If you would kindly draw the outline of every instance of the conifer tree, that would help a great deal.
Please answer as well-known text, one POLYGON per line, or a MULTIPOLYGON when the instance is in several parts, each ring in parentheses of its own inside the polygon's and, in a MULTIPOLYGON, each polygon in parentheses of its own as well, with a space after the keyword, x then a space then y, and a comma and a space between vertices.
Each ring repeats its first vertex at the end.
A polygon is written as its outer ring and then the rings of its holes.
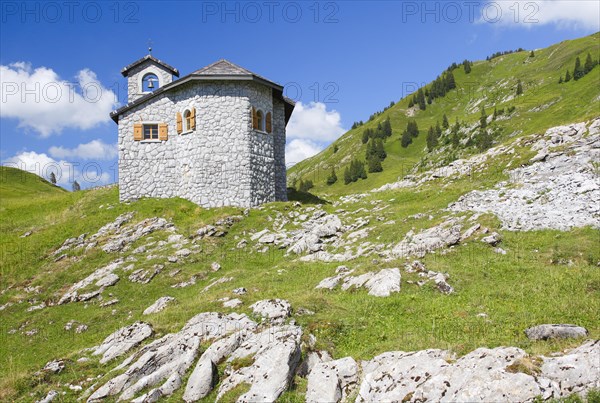
POLYGON ((578 80, 584 76, 585 74, 584 69, 581 64, 580 58, 578 56, 576 59, 575 66, 574 70, 573 75, 574 80, 578 80))
POLYGON ((411 108, 414 106, 414 98, 412 98, 409 100, 408 107, 411 108))
POLYGON ((363 132, 362 137, 362 143, 365 144, 369 141, 369 137, 370 137, 369 133, 369 129, 365 129, 363 132))
POLYGON ((564 82, 569 82, 571 80, 571 76, 569 71, 568 68, 566 73, 564 82))
POLYGON ((381 165, 381 160, 378 155, 372 155, 368 160, 368 172, 371 173, 378 172, 382 172, 383 170, 382 163, 381 165))
POLYGON ((442 126, 444 129, 448 129, 449 128, 449 124, 446 114, 444 114, 443 117, 442 126))
POLYGON ((517 88, 516 91, 516 95, 518 96, 522 94, 523 92, 523 90, 521 80, 518 80, 517 88))
POLYGON ((72 190, 73 192, 80 191, 81 189, 80 185, 79 184, 77 181, 74 181, 72 185, 72 190))
POLYGON ((56 176, 55 176, 54 172, 51 172, 50 175, 50 181, 52 184, 56 184, 57 182, 56 176))
POLYGON ((436 132, 433 126, 430 126, 426 140, 428 152, 432 152, 437 145, 438 145, 438 141, 437 137, 436 132))
POLYGON ((561 75, 558 82, 560 84, 564 83, 563 82, 563 76, 561 75))
POLYGON ((535 57, 535 54, 533 50, 530 52, 529 58, 530 57, 535 57))
POLYGON ((412 137, 413 137, 409 132, 408 130, 405 130, 402 135, 401 140, 401 146, 404 148, 408 147, 412 142, 412 137))
POLYGON ((332 185, 337 182, 338 179, 334 167, 332 167, 332 170, 329 176, 326 181, 327 185, 332 185))
POLYGON ((465 74, 469 74, 471 71, 471 64, 468 60, 464 60, 463 65, 465 74))
POLYGON ((392 136, 392 128, 391 123, 389 117, 383 122, 382 127, 383 134, 385 138, 392 136))
POLYGON ((487 115, 484 107, 482 105, 481 109, 480 126, 483 130, 484 129, 487 127, 487 115))
POLYGON ((387 154, 384 148, 383 141, 379 140, 375 142, 374 147, 374 155, 377 155, 381 161, 385 160, 386 157, 387 159, 387 154))
POLYGON ((438 139, 440 138, 442 134, 442 130, 440 126, 439 122, 440 121, 436 122, 435 132, 436 134, 436 138, 438 139))
POLYGON ((352 177, 350 171, 350 170, 347 166, 344 171, 344 182, 346 186, 352 182, 352 177))
POLYGON ((459 134, 460 124, 459 126, 458 118, 457 120, 451 131, 451 143, 454 148, 458 147, 460 143, 459 134))
POLYGON ((426 110, 426 104, 425 95, 422 89, 421 88, 418 90, 417 97, 418 103, 420 110, 426 110))
POLYGON ((591 54, 588 52, 584 66, 584 74, 586 74, 590 72, 593 68, 594 67, 594 63, 592 59, 591 54))

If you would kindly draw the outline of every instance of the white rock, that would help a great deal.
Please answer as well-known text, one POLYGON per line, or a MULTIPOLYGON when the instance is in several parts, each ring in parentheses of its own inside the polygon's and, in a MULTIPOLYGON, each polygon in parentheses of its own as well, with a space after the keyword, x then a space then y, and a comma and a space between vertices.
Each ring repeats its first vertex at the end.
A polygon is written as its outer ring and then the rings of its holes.
POLYGON ((175 301, 175 298, 168 296, 164 296, 166 297, 161 297, 158 299, 151 305, 143 311, 143 315, 147 315, 152 314, 159 312, 163 310, 167 307, 169 303, 175 301))

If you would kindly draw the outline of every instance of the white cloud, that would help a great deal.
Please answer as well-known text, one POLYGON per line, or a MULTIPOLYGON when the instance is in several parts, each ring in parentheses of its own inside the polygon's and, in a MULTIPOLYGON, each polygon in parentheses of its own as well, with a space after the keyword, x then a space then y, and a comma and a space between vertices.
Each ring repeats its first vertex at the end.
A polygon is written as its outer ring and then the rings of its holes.
POLYGON ((98 139, 84 144, 80 144, 76 147, 71 149, 60 146, 53 146, 48 150, 50 155, 55 158, 79 159, 94 160, 109 160, 117 157, 118 151, 116 144, 107 144, 98 139))
POLYGON ((303 160, 319 153, 324 147, 309 140, 298 139, 294 139, 286 145, 286 165, 288 168, 294 165, 303 160))
POLYGON ((96 163, 81 164, 68 162, 63 160, 56 160, 43 153, 37 153, 33 151, 26 151, 3 161, 3 165, 21 169, 28 172, 36 174, 41 177, 49 180, 51 172, 55 174, 57 180, 57 184, 70 190, 72 183, 76 180, 83 188, 103 185, 114 181, 113 176, 109 172, 103 171, 102 167, 96 163))
POLYGON ((552 24, 560 28, 592 30, 596 31, 600 29, 600 2, 587 0, 516 0, 512 1, 489 1, 481 8, 481 17, 477 22, 482 23, 493 23, 499 26, 515 26, 531 28, 538 26, 552 24))
POLYGON ((336 110, 327 111, 326 104, 312 102, 308 105, 298 102, 287 126, 286 133, 288 138, 293 139, 307 139, 320 142, 330 142, 336 139, 346 131, 341 125, 341 116, 336 110))
POLYGON ((34 130, 44 137, 60 132, 66 128, 73 128, 86 130, 109 121, 109 113, 118 105, 116 95, 110 90, 106 88, 98 81, 95 73, 87 68, 78 72, 74 82, 69 82, 60 78, 54 70, 44 67, 40 67, 33 70, 30 64, 25 62, 18 62, 7 65, 0 65, 0 80, 2 95, 0 117, 5 118, 17 118, 20 128, 29 128, 34 130))

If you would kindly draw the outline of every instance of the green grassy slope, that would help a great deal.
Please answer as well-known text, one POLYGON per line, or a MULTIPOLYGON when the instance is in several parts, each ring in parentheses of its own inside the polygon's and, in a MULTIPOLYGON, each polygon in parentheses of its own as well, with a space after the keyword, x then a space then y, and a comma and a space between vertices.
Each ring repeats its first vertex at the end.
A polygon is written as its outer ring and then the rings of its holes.
MULTIPOLYGON (((502 142, 513 134, 522 135, 542 132, 549 127, 586 120, 600 115, 599 101, 600 67, 596 66, 594 70, 581 79, 558 85, 559 78, 569 69, 571 75, 577 55, 584 62, 588 51, 596 61, 600 56, 600 32, 589 36, 556 44, 547 48, 535 51, 535 57, 529 58, 529 51, 523 51, 495 58, 490 61, 475 62, 470 74, 466 74, 461 66, 453 71, 458 86, 443 98, 438 98, 423 111, 417 111, 414 117, 407 117, 409 96, 401 100, 373 120, 358 128, 348 132, 319 154, 297 164, 288 171, 288 184, 295 179, 312 180, 315 185, 313 192, 334 195, 363 192, 401 178, 426 156, 425 141, 427 128, 441 121, 444 113, 452 126, 456 119, 469 125, 479 121, 480 107, 484 106, 488 115, 493 113, 494 107, 507 109, 513 105, 517 110, 508 120, 494 122, 492 126, 501 134, 496 135, 495 143, 502 142), (349 185, 343 184, 343 171, 353 157, 364 159, 366 147, 361 141, 362 132, 367 128, 374 128, 389 116, 394 132, 385 145, 388 158, 383 162, 384 172, 369 174, 369 178, 349 185), (400 137, 409 119, 415 119, 420 129, 420 135, 406 149, 400 146, 400 137), (324 184, 333 166, 336 170, 339 181, 331 187, 324 184), (523 81, 524 95, 514 97, 518 80, 523 81), (545 109, 538 111, 532 109, 546 105, 545 109), (334 144, 340 149, 334 154, 334 144)), ((475 151, 463 150, 464 156, 475 151)))

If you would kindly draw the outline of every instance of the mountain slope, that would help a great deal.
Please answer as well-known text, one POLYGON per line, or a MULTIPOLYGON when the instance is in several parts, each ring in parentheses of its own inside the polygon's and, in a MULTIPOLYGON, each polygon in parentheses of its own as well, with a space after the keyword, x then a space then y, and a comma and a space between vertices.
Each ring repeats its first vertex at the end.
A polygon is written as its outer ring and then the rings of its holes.
MULTIPOLYGON (((317 183, 318 196, 292 191, 289 202, 268 204, 252 209, 227 208, 204 209, 182 199, 146 199, 119 204, 117 187, 74 192, 38 192, 39 181, 7 181, 3 190, 14 197, 0 207, 0 316, 3 325, 0 347, 0 401, 30 401, 56 395, 56 401, 115 400, 174 401, 201 395, 200 401, 273 400, 295 402, 343 395, 352 402, 359 393, 365 401, 440 400, 444 395, 461 402, 474 395, 518 401, 563 398, 574 393, 596 400, 600 326, 596 317, 600 309, 598 267, 600 263, 600 187, 597 182, 600 152, 600 121, 589 108, 564 112, 573 119, 545 116, 570 125, 546 131, 546 121, 518 115, 511 120, 491 122, 490 126, 520 122, 522 133, 510 137, 512 126, 497 135, 501 143, 480 154, 473 148, 459 152, 461 159, 445 165, 452 150, 444 146, 426 156, 423 120, 419 137, 407 149, 400 148, 397 131, 386 143, 386 171, 348 186, 317 183), (579 325, 565 329, 577 338, 533 339, 524 330, 550 322, 579 325), (404 162, 408 171, 421 162, 414 174, 405 178, 397 164, 404 162), (312 364, 331 358, 337 361, 321 364, 307 376, 312 364), (333 366, 348 376, 338 380, 333 366), (377 192, 356 192, 377 187, 377 192)), ((363 148, 360 128, 341 138, 336 158, 345 159, 352 148, 363 148)), ((402 102, 382 115, 406 122, 402 102)), ((441 102, 416 113, 436 120, 441 102)), ((573 83, 583 97, 593 96, 580 82, 573 83)), ((479 112, 465 114, 475 124, 479 112)))
MULTIPOLYGON (((372 189, 401 178, 413 169, 417 163, 428 158, 425 141, 428 127, 442 122, 442 118, 445 113, 451 126, 458 119, 465 126, 476 124, 480 117, 480 107, 484 106, 488 115, 492 114, 495 107, 499 109, 517 108, 508 119, 494 122, 491 127, 496 131, 493 141, 497 144, 513 137, 542 132, 553 126, 591 119, 599 115, 600 87, 600 67, 596 67, 580 80, 559 84, 559 79, 569 70, 572 76, 576 57, 580 57, 582 64, 589 52, 596 61, 600 58, 600 32, 586 37, 562 42, 544 49, 535 50, 535 57, 530 57, 530 51, 522 51, 494 58, 490 61, 474 62, 471 73, 466 74, 461 65, 453 71, 457 86, 444 97, 437 99, 423 111, 409 111, 408 105, 412 95, 401 100, 369 122, 348 132, 319 154, 295 165, 288 171, 288 183, 301 180, 312 180, 315 186, 314 192, 333 195, 354 193, 372 189), (344 185, 342 172, 352 158, 364 159, 366 147, 360 140, 364 129, 374 129, 387 118, 391 120, 393 133, 384 146, 388 156, 383 163, 384 172, 370 174, 368 178, 349 185, 344 185), (415 120, 420 130, 419 136, 406 149, 400 146, 400 137, 409 120, 415 120), (335 167, 339 181, 332 186, 326 186, 325 181, 331 171, 331 167, 335 167), (518 79, 522 82, 524 93, 519 96, 515 96, 518 79), (335 145, 339 149, 334 153, 335 145)), ((462 148, 453 158, 474 154, 476 150, 462 148)))

